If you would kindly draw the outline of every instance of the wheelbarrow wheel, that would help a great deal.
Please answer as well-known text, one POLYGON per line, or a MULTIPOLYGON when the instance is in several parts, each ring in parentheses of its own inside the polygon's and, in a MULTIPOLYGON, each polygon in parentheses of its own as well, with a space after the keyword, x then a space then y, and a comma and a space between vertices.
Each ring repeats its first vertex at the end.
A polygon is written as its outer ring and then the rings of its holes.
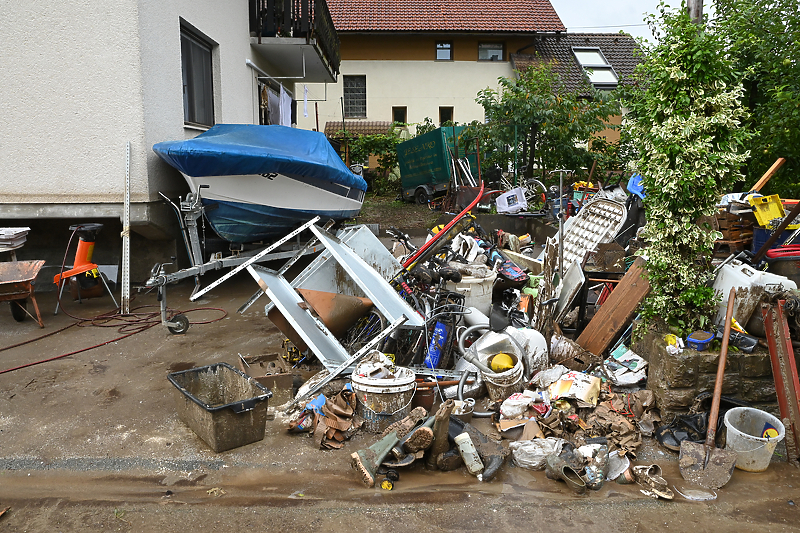
POLYGON ((10 301, 11 311, 12 317, 18 322, 23 322, 28 315, 26 310, 27 306, 27 299, 23 300, 14 300, 10 301))
POLYGON ((168 330, 173 334, 184 334, 189 329, 190 325, 189 319, 185 315, 178 314, 170 320, 177 325, 173 326, 168 326, 168 330))

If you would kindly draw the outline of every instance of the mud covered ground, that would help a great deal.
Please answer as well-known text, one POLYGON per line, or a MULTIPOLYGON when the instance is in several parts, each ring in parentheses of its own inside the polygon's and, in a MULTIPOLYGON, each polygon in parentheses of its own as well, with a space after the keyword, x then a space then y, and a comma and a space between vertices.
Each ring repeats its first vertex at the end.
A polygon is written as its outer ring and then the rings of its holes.
MULTIPOLYGON (((169 306, 186 311, 193 323, 228 315, 220 321, 193 325, 185 335, 175 336, 159 325, 117 341, 64 358, 0 374, 0 512, 0 531, 323 531, 327 532, 382 531, 580 531, 660 532, 669 531, 791 531, 800 529, 800 472, 784 463, 775 463, 761 475, 738 471, 712 502, 690 502, 678 496, 671 502, 653 500, 640 494, 636 485, 609 484, 585 496, 574 496, 563 484, 546 479, 543 472, 530 472, 507 464, 494 481, 482 484, 462 470, 448 473, 429 472, 418 466, 403 472, 393 491, 364 488, 349 465, 349 454, 374 442, 371 435, 358 435, 338 451, 319 451, 307 437, 288 435, 280 418, 268 423, 265 440, 216 455, 177 417, 175 406, 176 389, 167 381, 168 372, 224 361, 235 365, 239 355, 279 353, 282 336, 263 315, 263 306, 256 304, 243 316, 234 312, 258 287, 246 274, 224 284, 196 302, 190 302, 191 282, 168 288, 169 306)), ((0 349, 48 334, 35 342, 0 352, 0 372, 111 341, 131 331, 118 323, 75 326, 76 320, 62 313, 54 317, 55 293, 39 296, 46 329, 40 330, 31 320, 15 323, 5 302, 0 305, 0 349)), ((676 457, 649 442, 639 457, 641 463, 660 463, 669 482, 681 486, 676 457)), ((112 308, 109 297, 78 303, 67 301, 64 308, 74 316, 92 317, 112 308)), ((133 306, 157 306, 154 293, 137 295, 133 306)), ((153 311, 156 307, 138 307, 138 314, 153 311)), ((481 420, 479 428, 492 433, 481 420)))

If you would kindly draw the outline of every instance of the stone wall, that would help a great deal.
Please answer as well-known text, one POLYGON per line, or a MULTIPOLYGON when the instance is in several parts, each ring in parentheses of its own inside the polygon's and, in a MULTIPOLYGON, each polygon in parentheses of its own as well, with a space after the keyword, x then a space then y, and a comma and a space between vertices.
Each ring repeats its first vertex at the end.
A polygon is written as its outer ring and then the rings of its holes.
MULTIPOLYGON (((686 413, 691 406, 695 397, 704 391, 713 392, 719 358, 719 351, 707 351, 699 352, 686 348, 680 355, 671 355, 667 353, 665 344, 661 336, 651 333, 633 345, 633 351, 649 361, 647 388, 653 391, 662 416, 677 413, 686 413)), ((774 380, 773 380, 769 352, 765 349, 758 346, 752 354, 746 354, 729 347, 726 365, 722 394, 750 402, 757 408, 777 415, 778 411, 774 380)))

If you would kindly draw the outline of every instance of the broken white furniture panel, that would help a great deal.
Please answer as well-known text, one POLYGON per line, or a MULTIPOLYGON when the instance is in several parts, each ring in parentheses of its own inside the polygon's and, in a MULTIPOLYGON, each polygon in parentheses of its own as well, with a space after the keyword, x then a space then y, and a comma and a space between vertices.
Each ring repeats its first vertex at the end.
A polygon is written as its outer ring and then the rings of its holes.
POLYGON ((406 303, 384 277, 369 265, 351 248, 344 244, 340 240, 317 226, 311 226, 311 230, 331 255, 350 277, 381 312, 386 320, 390 323, 394 322, 404 315, 408 318, 403 327, 408 328, 420 328, 424 326, 424 319, 406 303))
MULTIPOLYGON (((359 297, 366 297, 365 293, 353 279, 343 274, 342 268, 332 256, 331 252, 325 249, 291 282, 292 287, 330 292, 359 297)), ((337 232, 337 238, 351 249, 385 280, 389 280, 395 277, 402 267, 400 263, 366 225, 350 226, 337 232)))
POLYGON ((303 340, 328 370, 332 370, 348 359, 350 355, 327 328, 322 321, 315 317, 307 310, 304 302, 296 290, 289 284, 287 280, 275 272, 262 267, 257 269, 249 265, 247 269, 262 289, 268 296, 294 330, 303 340))

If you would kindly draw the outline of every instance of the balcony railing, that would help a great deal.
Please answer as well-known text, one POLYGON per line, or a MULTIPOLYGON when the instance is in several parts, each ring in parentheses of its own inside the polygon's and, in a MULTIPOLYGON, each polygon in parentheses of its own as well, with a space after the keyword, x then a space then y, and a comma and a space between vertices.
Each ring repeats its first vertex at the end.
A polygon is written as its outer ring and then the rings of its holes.
POLYGON ((333 72, 338 74, 340 61, 340 43, 327 5, 326 0, 250 0, 250 31, 256 34, 260 43, 262 37, 284 37, 305 38, 308 44, 314 38, 333 72))

